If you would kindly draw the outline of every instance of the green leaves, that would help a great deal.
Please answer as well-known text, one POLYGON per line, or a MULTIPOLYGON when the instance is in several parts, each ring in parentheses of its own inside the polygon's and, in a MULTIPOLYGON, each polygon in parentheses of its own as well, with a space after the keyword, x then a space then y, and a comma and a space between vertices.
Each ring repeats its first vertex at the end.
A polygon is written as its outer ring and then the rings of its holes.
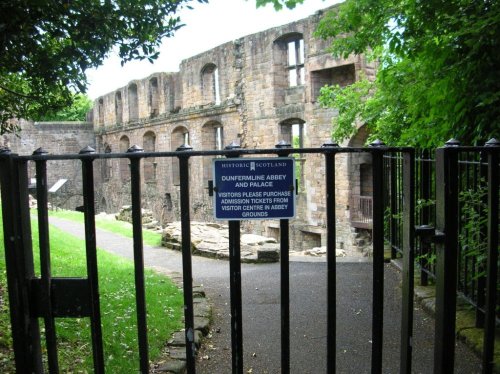
POLYGON ((328 105, 339 109, 339 119, 334 125, 334 133, 346 137, 351 133, 339 131, 335 125, 347 129, 345 121, 350 120, 352 128, 357 120, 365 121, 371 128, 375 136, 384 140, 387 144, 429 146, 440 146, 451 137, 459 138, 464 144, 483 143, 490 138, 500 136, 500 53, 498 47, 500 39, 500 3, 496 1, 453 0, 449 1, 415 2, 411 0, 347 0, 321 22, 315 34, 323 38, 334 38, 330 49, 335 55, 345 57, 352 53, 369 53, 380 61, 378 73, 370 96, 356 95, 348 88, 338 91, 328 105))
POLYGON ((324 107, 332 107, 338 109, 339 115, 333 118, 332 140, 340 142, 351 137, 357 131, 357 125, 363 114, 367 110, 366 106, 373 84, 366 79, 362 79, 347 87, 343 88, 338 85, 334 86, 325 86, 321 88, 319 100, 320 104, 324 107))
POLYGON ((45 115, 33 118, 34 120, 39 121, 85 121, 87 112, 92 108, 92 102, 86 95, 80 94, 76 94, 72 96, 72 101, 71 105, 65 107, 60 110, 56 111, 52 111, 45 114, 45 115))
POLYGON ((48 86, 38 77, 21 74, 7 73, 0 65, 0 134, 7 132, 15 132, 17 129, 15 123, 9 121, 13 118, 22 118, 31 119, 51 111, 55 111, 67 105, 71 104, 72 98, 72 94, 67 87, 58 83, 48 86))
POLYGON ((256 0, 256 3, 257 7, 262 7, 270 3, 273 4, 273 5, 276 10, 281 10, 284 6, 289 9, 293 9, 298 4, 300 4, 304 2, 304 0, 256 0))

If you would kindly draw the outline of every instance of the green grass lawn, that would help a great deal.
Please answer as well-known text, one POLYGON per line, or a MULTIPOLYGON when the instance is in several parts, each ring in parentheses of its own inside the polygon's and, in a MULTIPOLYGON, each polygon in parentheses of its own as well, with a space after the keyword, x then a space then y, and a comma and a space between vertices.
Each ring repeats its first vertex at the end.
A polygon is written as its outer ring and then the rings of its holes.
MULTIPOLYGON (((132 225, 127 222, 117 220, 113 218, 97 215, 95 219, 96 227, 108 231, 127 237, 132 238, 132 225)), ((83 223, 84 221, 84 214, 78 211, 62 210, 58 210, 56 211, 49 211, 49 216, 51 216, 83 223)), ((147 230, 143 230, 143 242, 150 246, 161 246, 161 234, 159 233, 147 230)))
MULTIPOLYGON (((134 282, 134 267, 132 262, 98 249, 99 286, 106 372, 113 373, 137 373, 139 369, 134 282)), ((182 327, 182 308, 183 302, 182 293, 169 278, 155 272, 146 270, 145 276, 146 288, 148 336, 149 341, 150 361, 156 359, 172 332, 182 327)), ((89 318, 58 318, 56 322, 58 341, 60 368, 62 372, 84 373, 93 371, 89 318)), ((53 277, 86 277, 85 242, 51 226, 50 235, 53 277)), ((0 303, 0 372, 5 373, 10 371, 12 358, 8 354, 11 343, 9 334, 10 324, 5 301, 7 295, 3 293, 4 301, 0 303)), ((2 225, 0 225, 0 291, 6 289, 5 262, 2 225)), ((38 238, 37 228, 33 226, 33 242, 36 272, 39 273, 38 238)), ((41 326, 43 332, 43 320, 41 326)))

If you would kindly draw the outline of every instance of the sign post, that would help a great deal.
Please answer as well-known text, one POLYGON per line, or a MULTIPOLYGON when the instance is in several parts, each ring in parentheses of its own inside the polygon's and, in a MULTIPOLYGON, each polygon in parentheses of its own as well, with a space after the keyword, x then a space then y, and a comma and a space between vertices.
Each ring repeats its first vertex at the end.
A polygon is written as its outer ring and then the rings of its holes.
POLYGON ((279 157, 277 158, 250 158, 228 159, 213 159, 214 191, 214 211, 215 219, 224 220, 289 219, 295 217, 295 158, 279 157))

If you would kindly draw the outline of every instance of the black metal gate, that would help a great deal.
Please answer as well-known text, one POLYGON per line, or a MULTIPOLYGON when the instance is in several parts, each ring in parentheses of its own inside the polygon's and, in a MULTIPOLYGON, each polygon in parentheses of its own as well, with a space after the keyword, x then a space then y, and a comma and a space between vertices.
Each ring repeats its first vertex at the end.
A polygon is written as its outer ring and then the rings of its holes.
MULTIPOLYGON (((147 153, 135 146, 122 154, 96 154, 92 148, 85 148, 77 155, 49 155, 39 149, 31 156, 18 156, 5 149, 0 152, 0 170, 5 248, 12 329, 16 368, 19 373, 44 372, 38 318, 44 319, 47 352, 48 372, 59 373, 54 322, 57 317, 90 317, 94 369, 96 373, 104 373, 104 364, 95 235, 94 178, 94 160, 124 157, 130 159, 138 346, 140 371, 146 373, 149 369, 141 213, 141 160, 145 158, 178 158, 180 174, 180 197, 185 318, 186 359, 188 373, 195 373, 194 318, 193 314, 189 182, 189 159, 200 156, 239 157, 253 155, 289 156, 295 153, 323 155, 325 164, 327 231, 327 373, 334 373, 336 365, 336 280, 335 156, 340 153, 370 153, 372 158, 373 192, 373 296, 371 373, 382 373, 384 272, 384 225, 387 207, 397 206, 401 214, 400 247, 403 263, 401 347, 400 372, 410 374, 412 358, 413 310, 415 254, 415 150, 411 148, 391 148, 378 141, 365 148, 341 148, 329 142, 320 148, 296 149, 284 144, 274 149, 250 150, 230 147, 223 151, 194 151, 187 145, 174 152, 147 153), (51 275, 47 196, 47 160, 80 160, 83 180, 87 270, 87 278, 56 278, 51 275), (36 277, 34 272, 28 197, 28 162, 36 163, 39 239, 42 276, 36 277), (386 155, 400 155, 400 168, 393 167, 389 174, 383 160, 386 155), (400 202, 396 204, 388 188, 399 187, 400 202), (399 170, 399 182, 391 176, 399 170)), ((453 373, 454 354, 458 248, 458 153, 463 152, 482 152, 487 159, 488 211, 488 257, 486 279, 484 372, 492 372, 497 284, 498 240, 498 170, 500 147, 493 139, 484 147, 460 147, 453 145, 438 149, 436 159, 436 229, 428 230, 437 243, 436 278, 436 316, 435 373, 453 373)), ((240 256, 240 221, 229 221, 232 369, 234 373, 243 373, 242 302, 240 256)), ((283 374, 290 372, 289 225, 288 220, 282 219, 280 223, 281 313, 281 365, 283 374)), ((395 236, 396 228, 391 226, 391 233, 395 236)))

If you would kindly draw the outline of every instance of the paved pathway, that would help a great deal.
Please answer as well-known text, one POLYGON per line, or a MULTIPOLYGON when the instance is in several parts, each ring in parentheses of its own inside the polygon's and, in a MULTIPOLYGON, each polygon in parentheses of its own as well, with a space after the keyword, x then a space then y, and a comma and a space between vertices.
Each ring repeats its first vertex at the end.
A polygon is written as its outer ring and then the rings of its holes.
MULTIPOLYGON (((324 260, 309 261, 303 256, 293 258, 290 267, 291 329, 291 372, 301 374, 326 373, 326 360, 326 265, 324 260)), ((280 321, 279 264, 242 264, 244 361, 245 373, 280 373, 280 321)), ((339 259, 337 266, 338 299, 337 304, 337 373, 369 373, 371 348, 371 286, 372 262, 351 262, 347 259, 339 259)), ((228 262, 194 256, 193 261, 193 272, 194 282, 203 285, 209 299, 214 307, 214 319, 212 337, 204 344, 197 363, 197 373, 216 374, 231 373, 231 369, 228 262)), ((383 373, 399 373, 400 305, 400 274, 390 265, 386 265, 385 274, 384 339, 383 373)), ((417 306, 415 306, 413 373, 432 373, 433 320, 417 306)), ((146 246, 144 257, 146 266, 159 268, 163 271, 182 271, 181 253, 146 246)), ((132 258, 132 241, 97 229, 97 247, 127 258, 132 258)), ((456 373, 479 373, 479 359, 461 344, 457 344, 456 373)), ((79 224, 50 217, 51 224, 79 237, 83 237, 83 227, 79 224)))

